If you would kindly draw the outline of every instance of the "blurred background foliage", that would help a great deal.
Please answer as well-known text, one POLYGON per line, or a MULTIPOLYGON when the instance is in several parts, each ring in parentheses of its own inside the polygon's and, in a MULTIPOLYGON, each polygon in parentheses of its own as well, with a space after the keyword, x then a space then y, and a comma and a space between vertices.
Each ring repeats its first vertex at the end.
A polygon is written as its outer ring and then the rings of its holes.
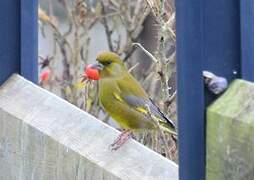
MULTIPOLYGON (((175 43, 176 39, 175 30, 175 10, 173 0, 67 0, 39 0, 39 53, 40 75, 40 85, 45 88, 114 127, 119 128, 117 124, 107 115, 99 105, 98 94, 98 86, 96 82, 89 82, 81 83, 81 78, 86 65, 95 61, 96 54, 102 51, 113 51, 120 55, 133 75, 141 84, 151 97, 168 117, 176 121, 176 71, 175 64, 176 48, 175 43)), ((170 135, 165 134, 167 143, 164 142, 162 135, 157 132, 136 132, 134 138, 154 150, 170 159, 177 161, 177 147, 170 135)))

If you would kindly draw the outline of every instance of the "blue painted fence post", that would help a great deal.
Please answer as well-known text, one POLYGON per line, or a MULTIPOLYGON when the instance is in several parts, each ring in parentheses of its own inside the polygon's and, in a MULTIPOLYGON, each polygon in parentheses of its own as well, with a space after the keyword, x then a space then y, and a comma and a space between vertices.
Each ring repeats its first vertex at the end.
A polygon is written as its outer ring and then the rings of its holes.
POLYGON ((18 73, 30 80, 36 83, 38 74, 38 66, 37 62, 38 56, 37 50, 38 52, 38 29, 37 18, 38 0, 9 0, 7 1, 0 1, 0 34, 1 38, 0 45, 0 84, 2 84, 10 75, 14 73, 18 73))
POLYGON ((254 25, 253 21, 254 17, 254 1, 252 0, 241 0, 240 3, 241 29, 241 72, 242 78, 250 81, 254 82, 254 38, 252 38, 254 34, 254 25))
POLYGON ((176 17, 177 39, 177 68, 178 108, 178 127, 179 149, 179 172, 180 180, 203 180, 205 176, 205 135, 204 112, 204 89, 202 81, 202 72, 203 64, 202 66, 203 54, 203 36, 201 12, 202 8, 202 0, 176 0, 176 17))

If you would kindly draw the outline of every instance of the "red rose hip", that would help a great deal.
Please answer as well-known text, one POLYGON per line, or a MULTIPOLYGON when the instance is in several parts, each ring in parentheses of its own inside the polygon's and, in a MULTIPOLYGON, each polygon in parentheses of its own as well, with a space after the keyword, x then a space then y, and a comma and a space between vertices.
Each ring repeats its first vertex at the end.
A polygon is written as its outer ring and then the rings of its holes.
POLYGON ((85 75, 88 79, 95 80, 99 80, 99 71, 91 66, 93 65, 91 64, 90 64, 86 66, 85 68, 84 77, 85 75))

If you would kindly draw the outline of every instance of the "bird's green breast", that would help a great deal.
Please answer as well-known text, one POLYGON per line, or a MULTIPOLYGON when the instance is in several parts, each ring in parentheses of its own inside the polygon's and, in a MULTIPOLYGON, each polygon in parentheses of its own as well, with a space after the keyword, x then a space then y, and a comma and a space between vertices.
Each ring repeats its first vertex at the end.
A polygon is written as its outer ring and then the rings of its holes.
POLYGON ((99 80, 99 96, 101 104, 105 110, 113 119, 117 121, 122 128, 129 129, 149 129, 154 128, 154 124, 144 115, 143 114, 138 112, 123 101, 122 102, 119 98, 118 100, 115 95, 120 94, 120 90, 115 80, 107 79, 103 79, 99 80))

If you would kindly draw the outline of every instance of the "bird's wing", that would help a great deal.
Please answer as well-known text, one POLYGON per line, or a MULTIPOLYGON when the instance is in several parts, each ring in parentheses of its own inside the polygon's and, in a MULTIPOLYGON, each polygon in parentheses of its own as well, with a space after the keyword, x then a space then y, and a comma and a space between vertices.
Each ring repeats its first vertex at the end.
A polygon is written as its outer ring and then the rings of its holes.
POLYGON ((164 123, 171 127, 171 128, 175 129, 175 126, 172 120, 168 119, 160 110, 148 96, 139 84, 134 78, 130 77, 132 79, 125 79, 127 80, 131 80, 132 82, 132 86, 127 86, 125 82, 126 81, 119 81, 117 82, 120 92, 118 93, 114 93, 115 98, 120 101, 127 103, 128 106, 135 109, 141 113, 144 113, 145 115, 149 115, 149 113, 162 123, 164 123))
POLYGON ((168 119, 154 103, 151 99, 143 99, 133 95, 125 95, 121 97, 124 99, 124 100, 128 105, 133 107, 137 109, 137 110, 141 112, 149 115, 149 114, 153 116, 161 122, 167 123, 172 127, 170 128, 175 128, 175 126, 172 120, 168 119))

